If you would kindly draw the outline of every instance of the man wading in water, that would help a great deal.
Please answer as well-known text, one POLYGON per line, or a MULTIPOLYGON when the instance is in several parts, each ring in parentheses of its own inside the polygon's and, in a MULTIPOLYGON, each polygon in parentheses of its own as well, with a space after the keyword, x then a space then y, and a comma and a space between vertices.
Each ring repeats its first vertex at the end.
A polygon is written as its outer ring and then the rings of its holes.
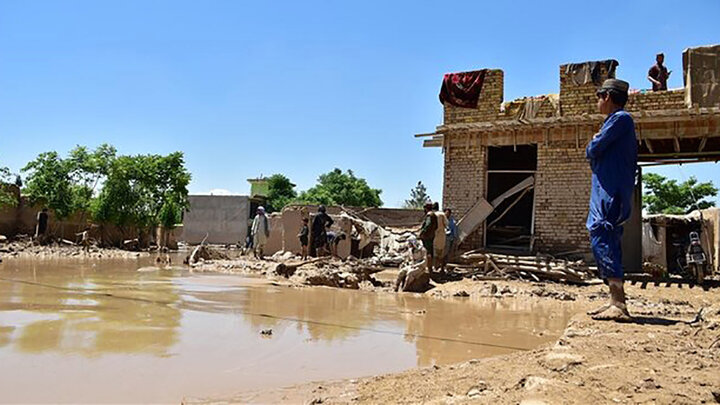
POLYGON ((586 225, 590 233, 591 245, 601 278, 608 284, 610 292, 610 302, 594 311, 587 312, 595 319, 600 320, 631 321, 626 305, 623 283, 624 276, 621 251, 622 224, 631 216, 633 194, 637 169, 637 144, 633 119, 623 108, 627 101, 629 84, 624 81, 608 78, 597 92, 599 111, 607 116, 599 133, 595 134, 585 150, 592 170, 592 180, 589 213, 586 225))

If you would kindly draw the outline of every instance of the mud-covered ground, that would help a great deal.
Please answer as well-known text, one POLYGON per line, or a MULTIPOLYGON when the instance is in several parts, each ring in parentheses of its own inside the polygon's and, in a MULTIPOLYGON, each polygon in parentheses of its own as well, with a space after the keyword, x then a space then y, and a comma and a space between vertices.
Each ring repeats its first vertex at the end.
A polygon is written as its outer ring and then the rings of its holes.
MULTIPOLYGON (((720 403, 720 289, 707 289, 675 284, 646 285, 627 283, 628 306, 636 321, 629 323, 594 321, 581 312, 571 320, 560 339, 553 344, 533 350, 446 366, 410 370, 403 373, 341 381, 320 382, 270 391, 239 393, 236 397, 188 400, 187 403, 243 403, 247 402, 324 403, 549 403, 720 403)), ((463 297, 468 300, 491 297, 500 300, 545 300, 572 301, 586 310, 598 306, 608 298, 603 284, 584 286, 516 281, 476 281, 464 279, 436 285, 427 295, 439 299, 463 297)), ((385 287, 376 287, 375 291, 392 292, 388 286, 396 273, 389 271, 374 275, 379 280, 385 280, 385 287)), ((257 265, 271 277, 269 265, 257 265)), ((226 265, 226 272, 234 271, 226 265)))
POLYGON ((108 258, 127 259, 149 256, 148 252, 131 251, 112 248, 100 248, 93 246, 86 248, 75 245, 60 244, 38 245, 34 244, 29 241, 13 241, 4 243, 0 243, 0 259, 17 258, 35 258, 42 259, 75 258, 99 259, 108 258))
MULTIPOLYGON (((468 361, 458 364, 408 370, 402 373, 347 380, 318 382, 268 391, 242 392, 230 398, 187 399, 186 403, 420 403, 522 403, 526 404, 587 403, 720 403, 720 290, 680 285, 626 283, 629 310, 636 320, 629 323, 594 321, 581 312, 570 321, 563 334, 555 343, 529 351, 520 351, 508 355, 468 361)), ((278 263, 297 262, 294 258, 261 261, 246 257, 226 260, 210 260, 194 265, 191 271, 230 273, 261 276, 295 287, 315 285, 372 290, 382 294, 390 294, 397 270, 387 270, 367 277, 348 264, 338 261, 302 266, 288 279, 275 273, 278 263)), ((435 299, 484 299, 536 301, 546 300, 571 301, 585 310, 598 306, 607 298, 606 287, 601 284, 578 286, 555 283, 539 283, 505 280, 487 281, 463 280, 438 283, 425 294, 435 299)), ((13 256, 20 257, 134 257, 136 252, 98 250, 87 252, 78 247, 27 247, 13 256)))

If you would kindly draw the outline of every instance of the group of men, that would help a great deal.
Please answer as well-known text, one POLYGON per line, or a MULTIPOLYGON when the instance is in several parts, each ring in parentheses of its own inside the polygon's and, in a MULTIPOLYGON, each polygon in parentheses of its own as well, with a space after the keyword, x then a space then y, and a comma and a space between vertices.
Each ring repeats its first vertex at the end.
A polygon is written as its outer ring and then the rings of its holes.
POLYGON ((444 271, 447 260, 452 254, 454 250, 457 237, 457 227, 451 209, 447 208, 443 211, 440 211, 439 204, 428 202, 424 206, 425 216, 418 236, 421 241, 426 251, 426 264, 428 271, 444 271))
MULTIPOLYGON (((312 227, 308 228, 309 221, 307 217, 303 218, 303 224, 298 235, 302 249, 302 258, 306 259, 308 254, 321 256, 329 254, 337 257, 337 249, 339 242, 347 239, 347 235, 342 232, 335 232, 330 230, 334 222, 332 218, 327 213, 325 205, 320 205, 312 223, 312 227), (312 247, 308 246, 312 235, 312 247)), ((270 227, 268 217, 264 207, 258 207, 250 229, 250 240, 252 244, 253 252, 254 256, 259 259, 263 258, 264 247, 270 235, 270 227)))

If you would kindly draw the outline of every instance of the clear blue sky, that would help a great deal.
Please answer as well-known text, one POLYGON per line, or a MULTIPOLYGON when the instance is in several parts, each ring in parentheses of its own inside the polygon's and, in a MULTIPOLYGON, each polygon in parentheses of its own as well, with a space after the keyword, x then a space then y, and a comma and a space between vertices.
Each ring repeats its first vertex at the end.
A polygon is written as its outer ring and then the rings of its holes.
MULTIPOLYGON (((681 51, 686 47, 720 42, 720 0, 693 1, 687 13, 679 3, 656 0, 592 4, 583 2, 531 1, 498 2, 278 1, 0 1, 0 164, 16 171, 40 152, 54 149, 64 153, 77 144, 92 146, 108 141, 125 154, 183 151, 193 178, 190 191, 197 193, 217 189, 248 193, 247 178, 284 172, 303 190, 313 185, 318 175, 335 167, 352 170, 380 189, 386 206, 399 206, 419 179, 425 182, 433 198, 440 198, 442 185, 442 156, 439 149, 423 149, 413 134, 432 131, 442 121, 442 106, 436 98, 444 72, 489 67, 505 69, 505 100, 558 91, 558 66, 563 63, 616 57, 621 62, 617 74, 637 88, 647 87, 645 75, 657 51, 665 51, 668 67, 675 72, 669 86, 682 87, 681 51)), ((682 173, 720 184, 720 164, 684 165, 682 173)), ((663 173, 680 178, 678 168, 667 168, 663 173)))

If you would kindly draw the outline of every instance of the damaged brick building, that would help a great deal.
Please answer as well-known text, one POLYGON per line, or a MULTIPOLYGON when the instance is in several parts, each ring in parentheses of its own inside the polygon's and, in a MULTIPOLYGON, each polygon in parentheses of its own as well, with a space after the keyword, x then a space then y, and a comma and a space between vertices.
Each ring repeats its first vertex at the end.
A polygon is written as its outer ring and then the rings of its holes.
MULTIPOLYGON (((588 235, 585 227, 592 174, 585 156, 585 146, 600 127, 605 117, 597 113, 596 89, 605 79, 614 77, 618 61, 607 60, 560 65, 559 69, 560 93, 519 99, 503 103, 503 70, 485 69, 471 73, 476 97, 470 105, 455 102, 445 87, 446 82, 459 76, 446 75, 441 96, 444 106, 444 121, 433 133, 415 135, 424 138, 424 147, 441 147, 444 154, 443 205, 454 209, 458 218, 482 211, 463 243, 466 248, 482 247, 554 253, 589 249, 588 235)), ((720 160, 720 45, 688 49, 683 52, 683 88, 660 91, 631 91, 626 109, 635 119, 641 169, 643 164, 671 164, 720 160)), ((629 270, 638 269, 641 263, 641 189, 639 180, 634 205, 633 216, 625 226, 624 245, 626 266, 629 270)))

